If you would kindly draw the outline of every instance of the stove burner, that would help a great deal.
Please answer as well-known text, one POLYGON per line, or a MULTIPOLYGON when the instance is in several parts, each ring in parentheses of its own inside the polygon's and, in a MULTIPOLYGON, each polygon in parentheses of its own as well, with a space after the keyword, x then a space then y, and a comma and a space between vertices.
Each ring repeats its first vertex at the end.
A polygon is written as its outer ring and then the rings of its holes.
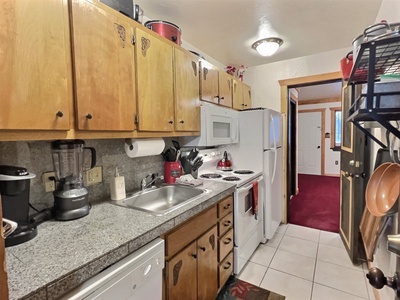
POLYGON ((228 181, 238 181, 241 179, 235 176, 227 176, 229 177, 224 177, 223 180, 228 181))
POLYGON ((208 174, 203 174, 199 177, 211 179, 220 178, 222 177, 222 175, 215 173, 206 173, 208 174))
POLYGON ((234 173, 239 174, 253 174, 254 172, 250 170, 237 170, 235 171, 234 172, 234 173))

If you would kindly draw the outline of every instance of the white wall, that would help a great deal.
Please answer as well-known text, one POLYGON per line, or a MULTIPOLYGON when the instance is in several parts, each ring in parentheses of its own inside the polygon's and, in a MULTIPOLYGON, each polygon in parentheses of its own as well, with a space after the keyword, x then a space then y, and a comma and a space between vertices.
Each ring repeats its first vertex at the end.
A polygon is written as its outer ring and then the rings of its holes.
MULTIPOLYGON (((325 175, 340 175, 340 151, 334 151, 330 149, 331 145, 331 138, 325 138, 325 175), (337 165, 335 165, 335 161, 339 161, 337 165)), ((331 112, 330 107, 337 107, 342 106, 337 102, 333 102, 329 103, 323 103, 319 104, 303 105, 299 106, 299 113, 301 110, 316 109, 325 108, 325 133, 329 133, 333 135, 331 128, 331 112)), ((299 127, 298 130, 299 132, 303 129, 299 127)))
POLYGON ((351 44, 348 48, 341 49, 293 59, 248 68, 244 76, 244 82, 248 83, 252 89, 252 95, 253 107, 265 107, 280 111, 280 89, 279 80, 301 77, 326 73, 335 72, 340 70, 340 59, 344 57, 351 49, 351 44))

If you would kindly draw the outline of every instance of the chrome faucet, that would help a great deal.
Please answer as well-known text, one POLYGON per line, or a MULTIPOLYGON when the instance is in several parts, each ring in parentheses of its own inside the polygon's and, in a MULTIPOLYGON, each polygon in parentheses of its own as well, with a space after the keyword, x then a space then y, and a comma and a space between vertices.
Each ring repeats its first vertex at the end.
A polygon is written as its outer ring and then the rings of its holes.
POLYGON ((163 176, 159 176, 158 173, 154 173, 146 175, 146 177, 141 180, 141 189, 142 191, 149 187, 150 187, 155 183, 157 179, 163 179, 163 176), (150 180, 148 183, 147 180, 150 180))

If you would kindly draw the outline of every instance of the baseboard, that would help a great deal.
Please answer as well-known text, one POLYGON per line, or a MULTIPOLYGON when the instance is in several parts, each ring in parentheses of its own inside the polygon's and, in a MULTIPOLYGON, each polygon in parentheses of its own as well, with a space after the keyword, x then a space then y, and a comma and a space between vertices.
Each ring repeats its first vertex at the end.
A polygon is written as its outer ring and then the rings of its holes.
POLYGON ((329 174, 325 173, 323 176, 337 177, 341 177, 340 176, 339 174, 329 174))

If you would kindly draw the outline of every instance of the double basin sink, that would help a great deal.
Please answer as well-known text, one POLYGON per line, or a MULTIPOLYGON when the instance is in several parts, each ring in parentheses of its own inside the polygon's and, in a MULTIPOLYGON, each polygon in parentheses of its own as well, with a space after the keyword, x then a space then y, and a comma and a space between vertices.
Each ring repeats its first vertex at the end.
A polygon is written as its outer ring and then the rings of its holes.
POLYGON ((130 194, 129 193, 125 199, 118 201, 113 201, 114 204, 125 207, 135 209, 149 213, 153 215, 160 216, 164 215, 189 203, 197 199, 207 192, 207 190, 187 186, 175 185, 163 185, 159 187, 154 187, 130 194))

